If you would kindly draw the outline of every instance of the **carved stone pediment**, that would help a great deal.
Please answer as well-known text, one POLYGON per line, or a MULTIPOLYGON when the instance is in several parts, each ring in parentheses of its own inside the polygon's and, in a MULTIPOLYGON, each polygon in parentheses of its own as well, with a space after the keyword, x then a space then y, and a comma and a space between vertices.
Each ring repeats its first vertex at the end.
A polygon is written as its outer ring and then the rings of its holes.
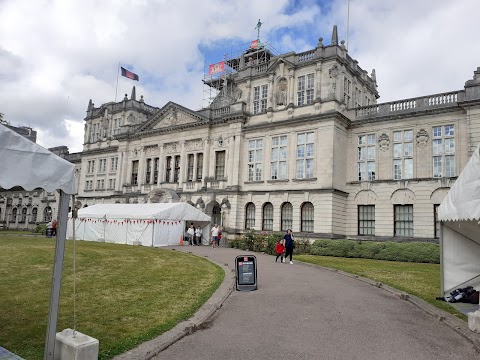
POLYGON ((184 112, 180 110, 175 107, 171 106, 158 120, 156 124, 151 129, 157 129, 166 128, 174 126, 188 124, 197 122, 197 119, 184 112))

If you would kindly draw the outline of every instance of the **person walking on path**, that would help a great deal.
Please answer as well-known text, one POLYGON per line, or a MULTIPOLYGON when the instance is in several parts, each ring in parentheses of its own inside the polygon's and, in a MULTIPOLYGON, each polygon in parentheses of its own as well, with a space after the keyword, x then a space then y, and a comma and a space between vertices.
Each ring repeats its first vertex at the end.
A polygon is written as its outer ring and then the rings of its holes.
POLYGON ((290 264, 293 264, 292 257, 293 256, 294 242, 293 236, 290 228, 289 230, 288 228, 287 233, 284 237, 285 243, 286 252, 285 254, 285 258, 286 260, 289 255, 290 257, 290 264))
POLYGON ((193 223, 191 223, 190 226, 187 231, 189 240, 189 245, 192 246, 193 246, 193 242, 195 233, 195 229, 194 228, 193 223))
POLYGON ((218 224, 214 224, 214 226, 211 230, 212 242, 212 248, 215 249, 218 245, 218 241, 219 229, 217 225, 218 224))
POLYGON ((202 239, 202 230, 200 226, 197 226, 197 228, 195 230, 196 243, 198 246, 201 245, 202 239))
POLYGON ((283 244, 283 240, 279 239, 277 242, 276 246, 276 250, 275 248, 277 255, 275 261, 276 263, 279 257, 280 257, 281 261, 281 263, 285 262, 283 256, 284 250, 285 252, 285 247, 283 244))

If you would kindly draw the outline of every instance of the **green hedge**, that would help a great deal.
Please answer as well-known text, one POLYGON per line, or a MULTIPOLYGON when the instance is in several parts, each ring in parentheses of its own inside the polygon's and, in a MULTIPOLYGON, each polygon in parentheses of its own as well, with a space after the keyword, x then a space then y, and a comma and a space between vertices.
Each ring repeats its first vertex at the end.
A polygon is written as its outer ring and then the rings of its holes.
MULTIPOLYGON (((317 240, 312 244, 307 240, 296 238, 294 254, 306 254, 326 256, 353 258, 359 258, 418 263, 434 263, 438 264, 440 261, 440 252, 439 245, 434 243, 418 242, 378 242, 364 241, 342 240, 317 240)), ((247 230, 242 239, 229 241, 229 247, 245 250, 261 252, 275 256, 275 246, 278 240, 283 238, 284 233, 274 233, 268 234, 251 230, 247 230)))
POLYGON ((434 243, 414 242, 406 242, 402 243, 392 242, 376 242, 364 241, 342 240, 317 240, 312 245, 310 254, 315 255, 355 258, 362 258, 382 260, 421 263, 440 263, 440 254, 439 245, 434 243))

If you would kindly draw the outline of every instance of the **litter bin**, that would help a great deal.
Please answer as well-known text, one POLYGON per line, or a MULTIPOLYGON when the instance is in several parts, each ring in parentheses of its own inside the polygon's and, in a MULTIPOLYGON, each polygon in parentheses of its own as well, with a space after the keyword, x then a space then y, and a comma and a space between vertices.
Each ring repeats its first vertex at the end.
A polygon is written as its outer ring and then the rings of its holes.
POLYGON ((46 231, 46 237, 51 238, 52 236, 53 229, 49 228, 47 228, 46 231))

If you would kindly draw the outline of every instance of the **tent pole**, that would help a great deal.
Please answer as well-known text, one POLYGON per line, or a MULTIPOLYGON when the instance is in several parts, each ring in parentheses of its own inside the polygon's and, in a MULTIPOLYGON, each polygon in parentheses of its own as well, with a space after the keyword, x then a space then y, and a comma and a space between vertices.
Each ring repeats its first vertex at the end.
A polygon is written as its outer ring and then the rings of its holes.
POLYGON ((439 296, 443 297, 445 293, 443 292, 445 291, 444 284, 444 262, 443 255, 444 257, 443 250, 443 244, 444 246, 443 237, 443 232, 444 228, 443 221, 441 221, 440 224, 440 261, 441 281, 441 295, 439 296))
POLYGON ((56 337, 56 329, 58 317, 62 271, 64 259, 66 236, 67 221, 68 215, 69 196, 60 190, 58 231, 56 237, 55 255, 54 262, 50 303, 48 320, 46 338, 46 342, 44 356, 44 360, 53 360, 54 358, 55 343, 56 337))

